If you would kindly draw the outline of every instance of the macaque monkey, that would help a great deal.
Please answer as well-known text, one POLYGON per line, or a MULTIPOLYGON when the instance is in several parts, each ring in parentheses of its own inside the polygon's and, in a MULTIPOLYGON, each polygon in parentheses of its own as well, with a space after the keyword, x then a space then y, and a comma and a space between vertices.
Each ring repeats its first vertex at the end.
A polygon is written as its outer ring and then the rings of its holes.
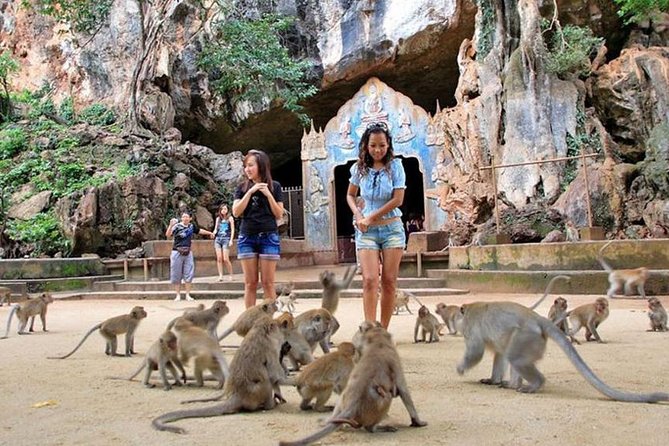
MULTIPOLYGON (((287 356, 290 361, 294 371, 299 370, 300 366, 309 364, 314 360, 311 347, 302 334, 295 326, 293 317, 289 312, 285 312, 275 319, 284 337, 284 342, 290 346, 286 353, 281 352, 280 357, 280 361, 283 367, 284 364, 283 359, 287 356)), ((288 369, 284 366, 284 371, 288 369)))
POLYGON ((607 263, 603 257, 603 251, 614 241, 610 241, 600 248, 597 259, 602 266, 609 274, 608 279, 610 286, 607 292, 607 298, 613 298, 615 293, 622 287, 625 294, 631 294, 633 286, 642 298, 646 299, 644 287, 646 282, 649 277, 649 271, 646 267, 641 267, 634 269, 625 269, 615 270, 607 263))
POLYGON ((647 331, 667 331, 667 313, 659 299, 655 297, 651 297, 653 298, 648 299, 648 315, 650 320, 650 324, 651 328, 647 331))
POLYGON ((306 445, 315 442, 336 430, 343 424, 348 424, 356 428, 363 427, 370 432, 382 431, 391 432, 398 430, 392 426, 378 426, 387 415, 393 398, 399 395, 411 417, 411 427, 421 427, 427 424, 420 419, 410 395, 400 360, 390 335, 386 329, 368 323, 359 340, 362 345, 361 358, 355 365, 343 392, 324 428, 299 441, 278 443, 283 446, 306 445))
POLYGON ((296 379, 296 387, 302 398, 300 409, 321 412, 333 410, 333 406, 325 406, 333 391, 340 395, 347 383, 354 365, 353 359, 355 354, 355 348, 351 342, 341 342, 336 351, 326 354, 307 365, 296 379), (312 407, 311 402, 315 398, 315 403, 312 407))
POLYGON ((54 301, 53 297, 48 293, 43 293, 37 298, 28 300, 19 304, 13 306, 8 316, 6 332, 2 339, 7 338, 9 333, 12 318, 15 313, 19 321, 18 335, 28 334, 25 331, 29 317, 31 320, 29 332, 33 332, 34 321, 36 316, 39 315, 41 319, 43 331, 47 333, 46 324, 46 316, 48 305, 54 301))
POLYGON ((292 293, 294 289, 294 280, 293 282, 292 280, 287 283, 283 284, 276 284, 275 287, 276 297, 282 296, 286 296, 292 294, 292 293))
POLYGON ((125 333, 125 356, 130 357, 134 353, 134 333, 142 319, 147 317, 147 313, 142 306, 135 306, 129 314, 122 315, 110 318, 92 327, 84 336, 77 346, 69 353, 63 356, 57 357, 51 357, 48 359, 65 359, 75 353, 79 348, 94 331, 99 330, 101 335, 106 339, 105 354, 109 356, 123 356, 117 354, 117 336, 121 334, 125 333))
POLYGON ((297 316, 294 320, 294 324, 298 330, 304 337, 311 347, 312 353, 318 343, 324 353, 329 353, 329 345, 328 341, 332 331, 333 318, 328 310, 323 308, 319 308, 306 311, 297 316))
POLYGON ((579 331, 581 327, 585 327, 585 337, 586 341, 590 341, 593 336, 599 344, 603 342, 597 331, 598 326, 609 316, 609 306, 608 301, 604 298, 597 298, 594 303, 582 305, 568 312, 567 317, 572 328, 568 333, 569 337, 573 342, 580 343, 572 336, 579 331))
POLYGON ((278 311, 286 311, 286 310, 292 314, 295 310, 296 294, 291 292, 290 294, 285 295, 281 295, 277 297, 278 307, 278 311))
MULTIPOLYGON (((417 298, 414 294, 404 290, 398 288, 395 293, 394 312, 395 315, 399 314, 400 308, 404 307, 409 314, 412 314, 408 306, 409 299, 413 299, 417 303, 422 306, 422 304, 417 298)), ((379 294, 380 296, 380 289, 379 294)))
POLYGON ((223 393, 216 398, 192 401, 206 402, 226 398, 224 402, 213 406, 188 410, 180 410, 160 415, 152 421, 153 427, 158 430, 179 433, 186 433, 183 428, 170 426, 165 424, 186 418, 212 417, 245 411, 270 410, 274 408, 277 402, 285 402, 280 391, 279 384, 285 383, 285 374, 279 362, 279 349, 284 340, 276 322, 270 318, 262 318, 257 321, 244 338, 230 365, 230 376, 226 381, 223 393))
POLYGON ((1 286, 0 287, 0 306, 3 306, 6 300, 8 305, 11 305, 11 289, 7 287, 1 286))
POLYGON ((567 300, 561 297, 555 299, 553 304, 550 308, 548 314, 548 319, 552 322, 556 324, 557 328, 561 331, 566 335, 568 334, 569 330, 566 318, 567 318, 567 309, 568 307, 567 300))
POLYGON ((421 306, 419 310, 414 329, 414 343, 418 343, 418 335, 419 327, 421 330, 421 342, 426 342, 426 334, 429 333, 429 343, 435 342, 439 342, 439 332, 440 325, 437 318, 432 314, 426 306, 421 306))
POLYGON ((565 353, 575 367, 594 388, 613 400, 628 402, 647 402, 669 401, 669 394, 660 392, 645 394, 639 394, 620 391, 609 386, 596 376, 583 360, 565 335, 550 321, 524 306, 513 302, 477 302, 462 305, 464 321, 465 353, 463 359, 457 366, 457 371, 460 375, 480 362, 487 346, 495 352, 491 379, 481 380, 486 384, 495 384, 516 389, 521 392, 530 393, 538 391, 545 382, 545 378, 536 367, 535 363, 542 358, 546 347, 547 339, 551 338, 565 353), (511 379, 509 383, 502 381, 507 363, 511 365, 511 379), (523 385, 523 379, 527 384, 523 385))
POLYGON ((462 332, 462 315, 461 311, 460 306, 452 305, 447 305, 443 303, 438 303, 436 307, 436 313, 441 316, 447 328, 450 335, 455 335, 459 332, 462 332))
POLYGON ((276 301, 271 299, 265 299, 264 301, 256 305, 245 310, 238 318, 231 327, 226 330, 217 338, 219 342, 234 331, 243 338, 253 326, 258 319, 266 317, 272 318, 273 314, 277 311, 276 301))
POLYGON ((377 321, 364 321, 359 325, 358 329, 353 336, 351 341, 354 346, 355 350, 354 362, 358 362, 362 354, 363 346, 363 339, 366 332, 372 328, 377 328, 383 326, 377 321))
POLYGON ((334 316, 338 306, 341 290, 348 289, 355 275, 356 269, 356 265, 352 265, 347 268, 341 281, 336 280, 335 273, 327 270, 320 273, 319 280, 323 288, 322 300, 321 307, 329 311, 332 319, 330 332, 325 342, 328 346, 331 345, 330 339, 338 330, 340 326, 339 322, 334 316))
POLYGON ((197 387, 203 387, 204 383, 203 374, 204 370, 209 370, 219 382, 218 389, 223 388, 225 381, 230 375, 229 368, 217 341, 213 338, 203 329, 197 326, 191 321, 183 317, 177 319, 174 325, 174 330, 177 336, 177 346, 180 360, 183 364, 187 364, 192 357, 194 360, 194 375, 197 387))
POLYGON ((143 381, 144 386, 154 389, 155 385, 149 383, 150 376, 153 371, 157 370, 160 374, 164 390, 169 391, 172 387, 167 376, 167 370, 168 368, 174 379, 174 385, 181 386, 182 384, 177 373, 177 367, 181 373, 181 379, 186 383, 186 374, 182 364, 178 357, 177 338, 175 334, 167 329, 149 349, 146 354, 142 364, 127 380, 133 380, 140 372, 146 368, 146 372, 143 381))
MULTIPOLYGON (((225 301, 216 300, 209 309, 196 309, 185 311, 182 317, 192 322, 196 326, 205 329, 212 338, 218 340, 217 328, 222 318, 229 313, 229 309, 225 301)), ((178 318, 176 318, 169 323, 166 330, 170 330, 178 318)))
POLYGON ((578 230, 575 226, 573 222, 574 221, 568 220, 565 224, 565 233, 566 233, 565 237, 568 242, 576 242, 580 240, 580 236, 578 230))

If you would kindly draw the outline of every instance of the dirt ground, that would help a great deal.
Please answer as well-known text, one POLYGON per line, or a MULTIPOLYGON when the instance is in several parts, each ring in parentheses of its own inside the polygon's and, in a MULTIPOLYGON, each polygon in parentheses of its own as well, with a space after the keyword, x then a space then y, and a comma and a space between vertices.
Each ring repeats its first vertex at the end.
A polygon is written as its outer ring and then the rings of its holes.
MULTIPOLYGON (((297 439, 316 429, 324 415, 299 411, 299 396, 293 387, 283 389, 288 402, 271 411, 202 419, 181 420, 176 424, 188 430, 186 435, 157 432, 149 425, 154 416, 180 408, 180 401, 215 394, 212 381, 204 389, 185 387, 166 392, 159 388, 145 389, 140 382, 107 380, 108 376, 129 376, 141 362, 141 356, 173 317, 192 303, 159 301, 58 301, 49 308, 47 332, 18 337, 15 320, 9 339, 0 340, 1 391, 0 443, 21 445, 36 442, 48 445, 187 444, 274 445, 280 440, 297 439), (104 343, 99 334, 93 334, 75 355, 65 360, 47 360, 48 355, 62 355, 71 350, 89 328, 108 317, 126 313, 135 305, 144 305, 149 315, 138 328, 135 347, 140 354, 132 358, 110 358, 103 355, 104 343)), ((482 363, 463 376, 456 375, 455 366, 463 354, 463 337, 447 336, 435 344, 412 344, 415 316, 404 314, 393 317, 391 328, 418 412, 429 425, 420 429, 408 427, 409 417, 399 398, 393 402, 387 422, 400 428, 396 433, 372 433, 345 428, 324 439, 320 444, 381 445, 407 444, 508 445, 552 444, 573 445, 606 444, 666 444, 669 427, 669 404, 637 404, 613 402, 602 396, 581 377, 555 344, 550 342, 547 353, 539 365, 548 382, 538 394, 529 395, 479 384, 477 380, 490 375, 491 357, 487 353, 482 363)), ((610 385, 632 392, 669 391, 668 359, 669 333, 647 333, 648 321, 643 300, 619 299, 611 301, 611 315, 599 330, 607 344, 588 343, 576 347, 594 371, 610 385)), ((337 314, 342 326, 333 341, 349 340, 361 319, 362 311, 360 299, 343 299, 337 314)), ((469 294, 461 296, 423 298, 431 309, 439 302, 460 303, 482 300, 512 300, 528 305, 538 296, 469 294)), ((231 312, 221 323, 226 328, 242 310, 242 299, 228 301, 231 312)), ((565 296, 572 308, 598 296, 565 296)), ((317 300, 300 300, 297 307, 299 312, 318 306, 317 300)), ((0 308, 0 320, 6 321, 7 306, 0 308)), ((538 311, 546 315, 551 298, 538 311)), ((238 345, 239 339, 232 336, 225 342, 238 345)), ((669 298, 661 297, 665 307, 669 308, 669 298)), ((231 360, 234 351, 225 351, 231 360)))

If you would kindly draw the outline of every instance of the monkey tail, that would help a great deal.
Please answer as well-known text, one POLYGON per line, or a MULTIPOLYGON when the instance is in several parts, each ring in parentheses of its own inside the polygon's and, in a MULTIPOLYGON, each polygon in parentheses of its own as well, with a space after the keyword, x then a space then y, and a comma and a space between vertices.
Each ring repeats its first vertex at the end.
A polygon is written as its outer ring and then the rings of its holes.
POLYGON ((550 294, 553 287, 553 285, 556 281, 561 279, 566 281, 570 281, 570 276, 563 275, 559 275, 552 278, 547 285, 544 293, 542 297, 530 307, 528 307, 532 310, 535 310, 547 296, 549 294, 550 294))
POLYGON ((240 402, 233 398, 217 405, 204 408, 186 410, 182 410, 166 413, 157 417, 152 420, 152 426, 159 431, 167 431, 182 434, 186 432, 183 428, 171 426, 165 424, 187 418, 194 418, 211 417, 236 413, 240 411, 241 407, 240 402))
POLYGON ((218 338, 218 340, 219 342, 230 334, 234 331, 234 326, 231 326, 222 333, 218 338))
POLYGON ((420 300, 416 297, 416 295, 410 292, 406 291, 404 291, 407 295, 413 299, 413 300, 421 306, 424 306, 420 300))
POLYGON ((597 259, 603 268, 608 272, 614 271, 613 270, 613 269, 605 260, 603 256, 603 252, 613 241, 614 240, 610 240, 604 245, 600 248, 598 252, 597 259))
POLYGON ((168 324, 166 328, 166 331, 168 331, 172 329, 175 323, 181 316, 179 316, 171 320, 168 324))
POLYGON ((95 331, 101 328, 102 323, 99 323, 93 327, 87 332, 79 343, 72 351, 67 354, 63 356, 57 357, 47 357, 47 359, 65 359, 75 353, 91 334, 95 331))
POLYGON ((132 381, 146 366, 146 361, 142 361, 142 363, 138 369, 130 376, 127 379, 128 381, 132 381))
POLYGON ((655 403, 661 401, 669 401, 669 394, 662 392, 644 393, 646 394, 625 392, 612 388, 600 379, 589 367, 567 338, 550 320, 542 320, 542 327, 545 333, 559 345, 577 369, 590 384, 603 394, 614 400, 624 402, 638 402, 655 403))
POLYGON ((8 338, 8 336, 10 329, 11 321, 13 316, 19 308, 20 306, 17 304, 13 306, 9 314, 7 322, 6 331, 5 335, 1 338, 0 339, 4 339, 8 338))
POLYGON ((328 424, 320 430, 300 440, 288 442, 286 441, 280 441, 279 444, 281 446, 304 446, 319 440, 320 439, 335 431, 339 428, 341 424, 333 422, 328 422, 328 424))
POLYGON ((226 360, 223 354, 220 350, 216 350, 214 354, 218 362, 225 379, 226 380, 228 380, 230 376, 230 370, 226 360))

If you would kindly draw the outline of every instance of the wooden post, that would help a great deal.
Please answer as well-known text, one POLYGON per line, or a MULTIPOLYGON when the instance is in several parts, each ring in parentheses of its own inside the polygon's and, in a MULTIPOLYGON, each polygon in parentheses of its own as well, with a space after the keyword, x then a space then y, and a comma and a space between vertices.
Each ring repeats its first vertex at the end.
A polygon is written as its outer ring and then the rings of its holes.
POLYGON ((124 276, 124 280, 128 280, 129 269, 128 266, 128 260, 127 258, 123 260, 124 276))
POLYGON ((593 226, 593 219, 592 215, 590 194, 588 172, 587 174, 586 158, 584 153, 582 150, 581 155, 581 159, 584 178, 585 185, 585 189, 587 208, 588 225, 591 229, 593 226))
POLYGON ((143 258, 143 263, 144 277, 144 281, 147 282, 149 278, 148 261, 148 259, 147 258, 143 258))
POLYGON ((422 277, 422 255, 420 251, 418 251, 417 253, 416 251, 417 259, 417 277, 422 277))
POLYGON ((491 167, 492 181, 494 197, 494 203, 496 226, 496 234, 500 234, 500 221, 498 205, 498 194, 496 178, 496 167, 494 161, 494 154, 491 154, 491 167))

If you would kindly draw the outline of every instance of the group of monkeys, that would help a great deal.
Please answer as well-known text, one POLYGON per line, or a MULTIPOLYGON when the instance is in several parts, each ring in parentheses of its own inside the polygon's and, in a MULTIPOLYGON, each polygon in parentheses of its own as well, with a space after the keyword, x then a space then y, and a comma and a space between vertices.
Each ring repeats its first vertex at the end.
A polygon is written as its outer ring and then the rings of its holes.
MULTIPOLYGON (((208 370, 223 391, 215 398, 185 401, 189 403, 222 401, 212 406, 169 412, 155 418, 151 423, 157 430, 184 433, 183 429, 169 423, 186 418, 217 416, 245 411, 268 410, 285 401, 280 389, 282 385, 294 385, 302 399, 301 410, 333 411, 322 429, 299 441, 279 443, 297 445, 314 442, 345 424, 373 431, 395 429, 380 424, 387 414, 393 397, 400 396, 410 416, 412 427, 425 426, 413 403, 391 335, 377 323, 363 321, 350 342, 341 342, 335 351, 330 351, 330 339, 340 327, 335 316, 341 291, 349 287, 355 273, 351 266, 339 281, 331 271, 323 271, 319 277, 323 290, 321 306, 293 316, 295 297, 292 283, 278 288, 279 296, 276 300, 266 300, 244 311, 230 327, 219 335, 217 330, 220 320, 230 312, 225 301, 215 301, 209 309, 202 306, 185 309, 182 315, 170 321, 165 330, 147 352, 141 365, 128 379, 133 379, 145 369, 144 386, 155 387, 149 381, 153 371, 158 371, 165 391, 194 379, 198 386, 204 386, 204 372, 208 370), (218 343, 234 331, 243 339, 229 366, 218 343), (325 405, 333 392, 341 395, 335 407, 325 405), (188 378, 183 366, 193 360, 194 377, 188 378), (324 354, 315 360, 314 353, 318 345, 324 354), (273 318, 280 305, 288 310, 273 318)), ((550 281, 543 296, 530 308, 513 302, 473 302, 461 306, 438 304, 436 310, 443 324, 421 303, 416 320, 413 341, 418 342, 419 329, 424 342, 437 342, 444 324, 451 334, 463 333, 466 351, 455 369, 461 374, 478 364, 487 348, 494 352, 492 374, 481 383, 512 388, 522 392, 537 392, 546 380, 534 364, 543 356, 548 338, 556 342, 587 381, 607 397, 618 401, 641 402, 669 401, 669 394, 660 392, 641 394, 625 392, 610 387, 594 374, 572 345, 574 334, 584 327, 586 340, 602 341, 596 329, 609 315, 608 301, 605 297, 567 312, 567 301, 560 297, 555 300, 546 319, 533 311, 546 298, 556 280, 568 280, 567 276, 557 276, 550 281)), ((125 333, 125 357, 134 354, 134 333, 147 314, 143 307, 137 305, 127 314, 113 317, 92 327, 70 353, 52 359, 64 359, 74 354, 95 330, 106 339, 105 355, 117 356, 117 336, 125 333)), ((7 325, 7 337, 13 313, 19 318, 19 333, 24 333, 30 318, 30 332, 38 314, 46 332, 46 311, 53 298, 44 294, 12 308, 7 325)), ((667 314, 658 298, 650 298, 649 314, 652 331, 667 331, 667 314)), ((609 280, 613 286, 616 279, 639 284, 641 296, 647 271, 643 268, 634 270, 611 270, 609 280)), ((409 299, 419 300, 410 293, 399 290, 396 297, 396 314, 402 307, 409 312, 409 299)))

